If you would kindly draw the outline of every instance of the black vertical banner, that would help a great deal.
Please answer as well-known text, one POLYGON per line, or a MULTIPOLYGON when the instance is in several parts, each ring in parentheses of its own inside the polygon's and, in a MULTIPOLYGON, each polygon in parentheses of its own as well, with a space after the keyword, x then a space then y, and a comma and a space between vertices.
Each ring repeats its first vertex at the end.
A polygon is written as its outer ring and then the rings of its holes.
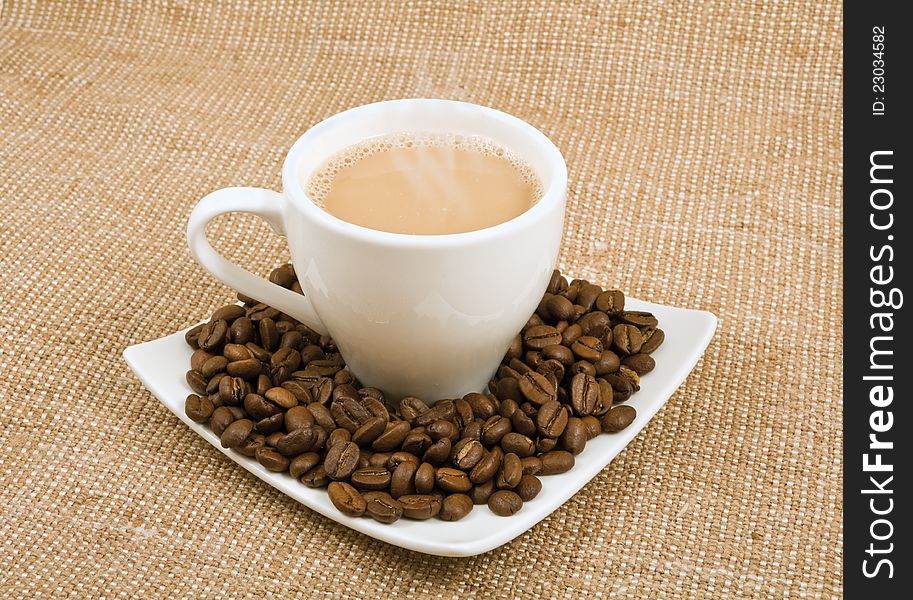
POLYGON ((911 23, 901 14, 902 3, 850 2, 845 6, 844 33, 844 508, 844 579, 846 598, 913 598, 913 561, 909 547, 913 542, 906 511, 913 509, 909 491, 913 482, 913 458, 910 454, 913 431, 910 413, 912 364, 910 360, 910 312, 906 304, 913 301, 911 288, 913 225, 909 207, 913 166, 909 125, 913 103, 907 82, 913 72, 910 49, 911 23))

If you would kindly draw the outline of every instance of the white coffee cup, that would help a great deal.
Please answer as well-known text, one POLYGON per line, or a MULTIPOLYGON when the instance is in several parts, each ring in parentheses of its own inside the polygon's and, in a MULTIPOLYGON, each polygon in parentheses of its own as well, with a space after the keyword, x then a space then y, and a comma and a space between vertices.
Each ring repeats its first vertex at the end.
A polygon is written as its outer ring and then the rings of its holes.
POLYGON ((566 165, 558 149, 545 135, 524 121, 494 109, 461 102, 427 99, 407 99, 375 103, 348 110, 315 125, 294 143, 283 165, 283 193, 257 188, 225 188, 201 199, 190 215, 187 236, 191 252, 203 267, 230 287, 270 305, 334 339, 349 368, 363 385, 380 388, 392 401, 410 394, 430 403, 485 388, 514 336, 519 332, 542 298, 557 258, 563 227, 567 182, 566 165), (540 200, 522 214, 502 224, 467 233, 440 235, 409 235, 377 231, 340 220, 311 202, 301 184, 333 154, 371 137, 403 132, 483 136, 510 150, 530 165, 539 177, 544 191, 540 200), (277 234, 286 235, 304 296, 281 287, 228 262, 208 244, 204 227, 216 216, 232 212, 250 212, 265 218, 277 234))

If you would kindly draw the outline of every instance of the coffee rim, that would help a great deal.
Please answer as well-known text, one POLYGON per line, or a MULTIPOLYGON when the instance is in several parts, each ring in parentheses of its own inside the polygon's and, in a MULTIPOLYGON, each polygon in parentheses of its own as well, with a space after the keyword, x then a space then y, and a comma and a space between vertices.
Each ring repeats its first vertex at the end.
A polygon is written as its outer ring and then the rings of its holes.
MULTIPOLYGON (((558 148, 544 133, 525 121, 493 108, 466 102, 442 99, 409 98, 377 102, 353 108, 330 117, 309 128, 290 148, 283 165, 283 180, 284 196, 313 221, 337 233, 368 242, 385 246, 434 247, 466 245, 511 233, 515 230, 530 226, 549 215, 556 204, 565 204, 567 188, 567 170, 566 163, 558 148), (393 107, 398 108, 418 104, 442 110, 471 111, 514 128, 543 151, 552 170, 548 179, 534 165, 530 165, 542 185, 542 196, 524 212, 502 223, 474 231, 446 234, 411 234, 380 231, 345 221, 333 215, 318 205, 307 195, 298 176, 300 156, 308 151, 308 145, 312 140, 356 114, 367 113, 380 113, 393 107)), ((425 133, 421 128, 416 128, 415 133, 425 133)))

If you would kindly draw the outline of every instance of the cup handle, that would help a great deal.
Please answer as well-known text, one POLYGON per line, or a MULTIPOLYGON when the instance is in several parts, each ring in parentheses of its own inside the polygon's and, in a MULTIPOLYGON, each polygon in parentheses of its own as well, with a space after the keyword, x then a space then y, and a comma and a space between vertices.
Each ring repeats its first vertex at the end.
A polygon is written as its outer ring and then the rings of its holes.
POLYGON ((283 208, 285 198, 280 193, 260 188, 236 187, 218 190, 209 194, 199 201, 190 214, 187 230, 187 238, 191 254, 211 274, 230 287, 269 305, 298 320, 322 335, 327 334, 327 330, 317 315, 309 299, 302 295, 282 287, 252 273, 230 262, 212 248, 206 237, 206 225, 218 215, 234 212, 245 212, 254 214, 264 219, 278 235, 285 235, 283 208))

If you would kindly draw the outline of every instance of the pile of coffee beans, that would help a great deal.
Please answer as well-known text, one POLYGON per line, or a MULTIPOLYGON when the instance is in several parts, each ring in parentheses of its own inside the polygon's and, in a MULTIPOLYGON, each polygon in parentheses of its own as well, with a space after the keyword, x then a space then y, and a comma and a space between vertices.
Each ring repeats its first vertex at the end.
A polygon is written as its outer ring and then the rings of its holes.
MULTIPOLYGON (((366 515, 386 524, 405 518, 459 520, 481 503, 499 516, 513 515, 541 492, 540 476, 569 471, 589 440, 604 432, 620 432, 636 418, 635 409, 623 403, 639 390, 640 378, 655 367, 651 354, 665 339, 652 313, 625 310, 625 294, 581 280, 566 281, 556 269, 537 310, 511 344, 486 394, 473 392, 457 399, 441 399, 429 405, 420 398, 405 397, 393 407, 379 389, 361 386, 348 370, 332 339, 319 334, 275 309, 239 293, 241 305, 231 304, 214 311, 209 321, 186 332, 186 341, 194 350, 186 380, 194 392, 186 398, 185 413, 194 421, 208 424, 224 446, 256 460, 267 470, 287 473, 309 487, 325 487, 333 504, 348 517, 366 515)), ((271 282, 301 293, 293 267, 286 264, 270 273, 271 282)))

